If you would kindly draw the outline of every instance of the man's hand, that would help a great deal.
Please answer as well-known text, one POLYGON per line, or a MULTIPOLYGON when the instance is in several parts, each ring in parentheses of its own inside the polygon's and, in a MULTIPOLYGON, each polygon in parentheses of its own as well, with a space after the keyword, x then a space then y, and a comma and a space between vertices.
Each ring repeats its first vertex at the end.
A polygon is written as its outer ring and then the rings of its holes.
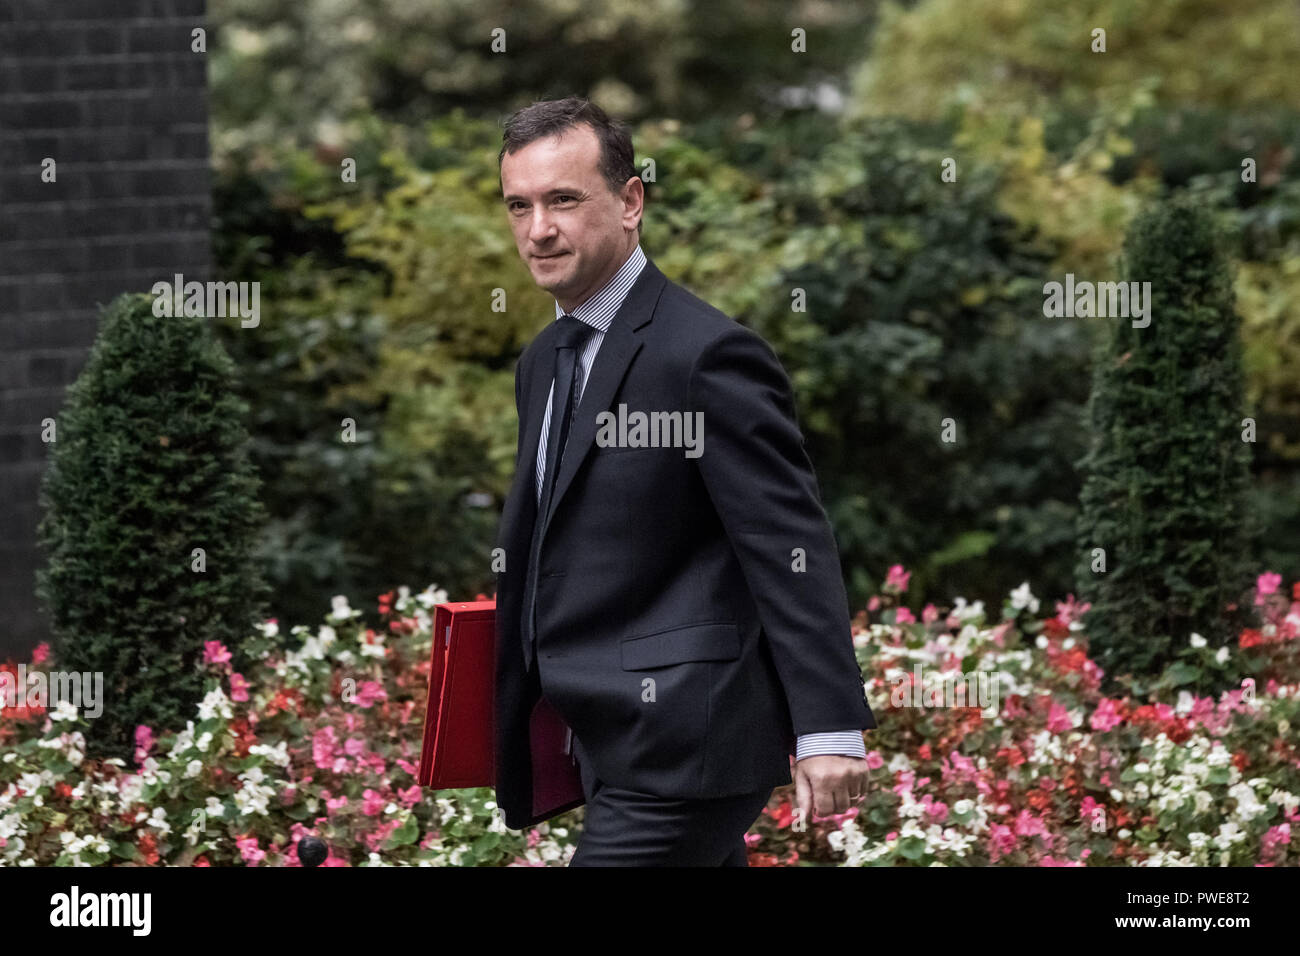
POLYGON ((866 793, 868 778, 868 765, 866 759, 837 755, 818 755, 805 758, 795 763, 796 805, 804 811, 806 821, 810 823, 813 817, 824 817, 845 812, 860 800, 866 793))

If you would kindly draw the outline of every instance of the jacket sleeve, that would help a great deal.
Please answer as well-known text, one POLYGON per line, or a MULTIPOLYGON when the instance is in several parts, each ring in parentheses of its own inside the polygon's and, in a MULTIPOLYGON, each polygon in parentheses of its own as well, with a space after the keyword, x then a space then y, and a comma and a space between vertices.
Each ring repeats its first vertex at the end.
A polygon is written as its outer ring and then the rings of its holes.
POLYGON ((876 727, 854 654, 848 606, 836 545, 797 422, 790 381, 771 347, 753 331, 735 323, 701 350, 691 370, 687 401, 689 412, 702 414, 703 446, 696 463, 745 575, 786 696, 796 736, 876 727))

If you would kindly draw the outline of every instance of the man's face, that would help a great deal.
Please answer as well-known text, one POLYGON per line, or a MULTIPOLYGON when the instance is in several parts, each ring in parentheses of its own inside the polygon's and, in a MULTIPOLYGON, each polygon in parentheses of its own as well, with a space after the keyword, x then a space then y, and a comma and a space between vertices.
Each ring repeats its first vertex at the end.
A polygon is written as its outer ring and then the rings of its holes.
POLYGON ((637 244, 636 225, 640 217, 643 196, 640 178, 632 177, 620 196, 612 193, 597 167, 601 149, 595 132, 585 124, 555 136, 540 139, 501 159, 501 180, 507 211, 519 254, 529 268, 537 285, 552 294, 568 312, 594 294, 613 274, 637 244))

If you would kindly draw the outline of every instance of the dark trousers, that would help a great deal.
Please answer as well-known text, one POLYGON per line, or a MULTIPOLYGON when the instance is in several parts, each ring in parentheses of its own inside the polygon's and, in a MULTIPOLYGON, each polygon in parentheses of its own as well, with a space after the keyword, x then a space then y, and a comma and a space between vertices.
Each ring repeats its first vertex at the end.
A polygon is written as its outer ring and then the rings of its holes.
POLYGON ((625 790, 605 784, 596 776, 575 736, 574 746, 586 802, 584 828, 569 866, 748 866, 744 836, 770 798, 771 789, 715 799, 693 800, 666 798, 625 790))

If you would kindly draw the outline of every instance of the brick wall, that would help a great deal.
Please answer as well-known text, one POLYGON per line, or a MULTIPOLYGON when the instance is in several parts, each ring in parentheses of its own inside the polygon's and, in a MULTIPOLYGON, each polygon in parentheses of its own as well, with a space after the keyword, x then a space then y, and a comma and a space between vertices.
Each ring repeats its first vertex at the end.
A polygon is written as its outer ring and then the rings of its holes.
POLYGON ((0 657, 21 655, 49 634, 35 600, 37 494, 48 451, 40 439, 40 420, 57 415, 65 388, 81 370, 96 332, 98 306, 124 291, 142 291, 177 272, 201 281, 210 278, 210 195, 205 54, 191 52, 191 30, 204 24, 205 0, 0 0, 0 657), (41 161, 48 156, 57 161, 57 183, 41 182, 41 161))

